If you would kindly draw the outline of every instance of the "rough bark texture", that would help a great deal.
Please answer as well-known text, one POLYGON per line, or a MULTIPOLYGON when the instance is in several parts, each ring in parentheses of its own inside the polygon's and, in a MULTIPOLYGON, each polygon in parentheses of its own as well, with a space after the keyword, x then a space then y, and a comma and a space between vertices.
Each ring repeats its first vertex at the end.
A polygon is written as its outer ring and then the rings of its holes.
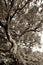
POLYGON ((42 37, 43 39, 42 35, 43 37, 43 0, 0 0, 0 64, 3 65, 43 65, 43 54, 42 50, 39 50, 43 47, 40 45, 43 45, 42 37), (36 52, 35 50, 34 46, 35 48, 36 46, 36 52), (38 51, 37 49, 38 47, 38 51))

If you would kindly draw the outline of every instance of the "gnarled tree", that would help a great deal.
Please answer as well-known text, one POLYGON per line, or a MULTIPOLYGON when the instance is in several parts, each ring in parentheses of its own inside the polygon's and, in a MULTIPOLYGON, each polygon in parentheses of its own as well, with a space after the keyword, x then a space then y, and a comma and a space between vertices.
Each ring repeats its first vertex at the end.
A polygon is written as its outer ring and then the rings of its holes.
POLYGON ((24 64, 25 65, 29 65, 30 63, 30 65, 34 62, 32 60, 32 63, 28 62, 31 61, 28 59, 32 58, 28 56, 31 56, 32 51, 32 47, 37 44, 37 45, 40 44, 41 44, 40 39, 40 35, 37 34, 43 31, 43 17, 42 13, 43 15, 42 9, 43 11, 43 6, 41 5, 43 5, 42 1, 37 1, 39 0, 35 1, 37 0, 0 0, 0 53, 1 51, 0 55, 1 53, 0 58, 1 62, 0 63, 2 62, 3 64, 6 63, 4 64, 9 64, 13 62, 13 64, 17 65, 15 64, 19 65, 21 63, 23 65, 24 64), (2 54, 2 59, 1 57, 2 54))

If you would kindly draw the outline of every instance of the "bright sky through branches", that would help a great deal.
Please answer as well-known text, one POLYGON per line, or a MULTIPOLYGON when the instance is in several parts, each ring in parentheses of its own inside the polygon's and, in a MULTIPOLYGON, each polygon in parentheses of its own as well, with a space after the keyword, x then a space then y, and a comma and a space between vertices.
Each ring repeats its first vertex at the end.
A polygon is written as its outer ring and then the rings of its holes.
POLYGON ((41 44, 39 48, 39 45, 36 44, 36 45, 32 47, 32 51, 35 52, 35 51, 42 52, 43 52, 43 31, 39 34, 40 36, 40 42, 41 44))

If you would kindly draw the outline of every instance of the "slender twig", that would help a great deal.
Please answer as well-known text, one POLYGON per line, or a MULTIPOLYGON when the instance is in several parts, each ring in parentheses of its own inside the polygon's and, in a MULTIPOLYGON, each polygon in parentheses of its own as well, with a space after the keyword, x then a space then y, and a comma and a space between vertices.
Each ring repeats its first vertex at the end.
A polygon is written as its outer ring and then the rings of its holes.
POLYGON ((6 18, 5 18, 6 20, 7 22, 10 16, 10 12, 14 4, 14 0, 12 0, 11 3, 9 11, 6 18))
POLYGON ((18 7, 15 11, 11 17, 10 15, 10 19, 14 18, 12 17, 18 12, 16 11, 20 11, 31 1, 29 0, 20 8, 18 7))
POLYGON ((11 7, 12 8, 14 4, 14 0, 12 0, 11 3, 10 7, 11 5, 10 9, 11 11, 11 7))
POLYGON ((6 0, 4 0, 5 4, 6 8, 7 6, 6 0))
POLYGON ((37 26, 34 28, 29 28, 29 27, 24 30, 24 33, 23 31, 21 35, 19 35, 19 38, 27 32, 33 31, 36 32, 39 27, 37 26))
MULTIPOLYGON (((10 18, 10 21, 12 19, 15 14, 16 14, 18 10, 20 11, 31 1, 29 0, 20 8, 17 8, 14 13, 10 18)), ((11 1, 11 6, 7 16, 6 19, 8 23, 8 21, 10 15, 9 14, 9 13, 12 8, 14 4, 14 0, 11 1)), ((7 25, 6 27, 8 27, 8 24, 7 25)))

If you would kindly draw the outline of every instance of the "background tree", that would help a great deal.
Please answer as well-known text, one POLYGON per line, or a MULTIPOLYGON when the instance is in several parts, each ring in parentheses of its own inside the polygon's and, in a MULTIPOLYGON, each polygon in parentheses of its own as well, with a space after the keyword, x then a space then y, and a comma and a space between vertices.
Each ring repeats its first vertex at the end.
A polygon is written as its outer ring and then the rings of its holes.
MULTIPOLYGON (((37 54, 38 56, 39 54, 32 52, 34 51, 33 48, 34 46, 38 46, 38 48, 41 44, 40 39, 41 41, 41 34, 43 31, 43 1, 41 0, 36 0, 38 1, 34 0, 0 0, 0 63, 3 63, 3 65, 5 64, 8 65, 12 64, 12 63, 16 65, 20 65, 18 64, 23 65, 24 64, 25 65, 29 65, 33 64, 34 65, 34 64, 41 65, 39 63, 40 60, 41 63, 42 59, 41 62, 40 59, 40 58, 43 59, 40 57, 39 56, 36 60, 35 56, 36 57, 35 53, 36 54, 37 54), (33 59, 34 58, 34 61, 33 59)), ((42 55, 40 53, 40 55, 40 56, 42 55)), ((41 64, 43 65, 43 63, 41 64)))

